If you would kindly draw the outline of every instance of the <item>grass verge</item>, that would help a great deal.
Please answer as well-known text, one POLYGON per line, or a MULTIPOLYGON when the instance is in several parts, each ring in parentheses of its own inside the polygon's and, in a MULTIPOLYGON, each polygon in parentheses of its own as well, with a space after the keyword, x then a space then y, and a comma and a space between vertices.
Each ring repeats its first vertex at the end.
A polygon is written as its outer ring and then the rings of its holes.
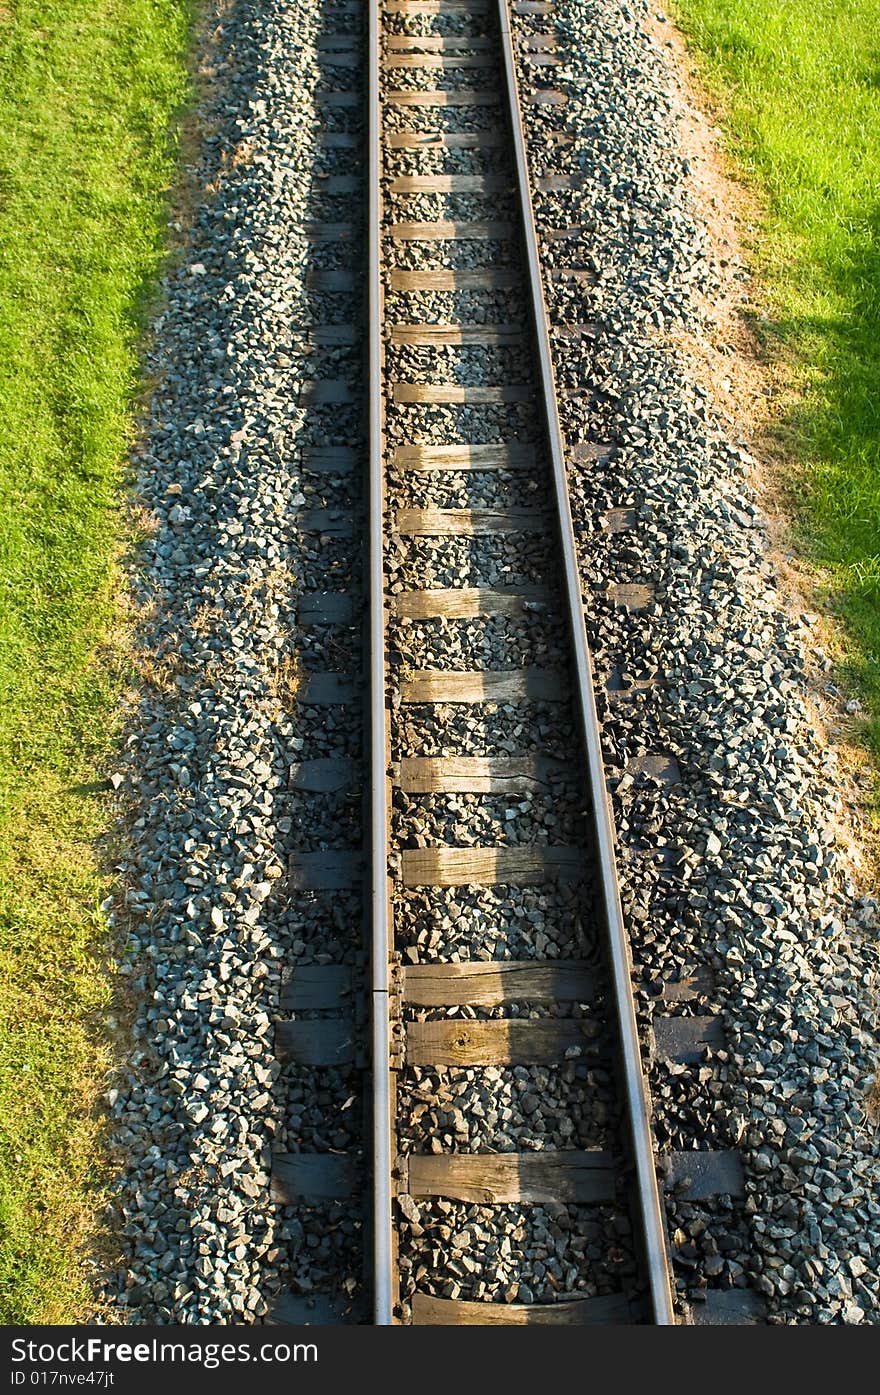
MULTIPOLYGON (((813 575, 820 597, 843 622, 839 669, 848 691, 858 695, 865 713, 855 734, 880 759, 880 261, 880 68, 877 39, 880 28, 880 0, 671 0, 671 12, 686 36, 709 89, 721 102, 723 125, 740 174, 758 192, 767 213, 750 253, 766 299, 766 317, 756 318, 755 327, 769 355, 782 365, 795 403, 776 430, 776 447, 784 462, 781 485, 796 544, 813 575)), ((880 821, 880 795, 874 806, 880 821)))
POLYGON ((121 502, 136 386, 139 325, 161 255, 166 192, 175 167, 176 118, 189 93, 186 56, 191 25, 190 0, 5 0, 0 7, 0 397, 0 1121, 0 1321, 9 1324, 71 1322, 89 1311, 84 1256, 103 1182, 97 1105, 108 1057, 110 935, 99 907, 107 886, 98 850, 107 815, 102 789, 123 673, 114 634, 117 625, 116 568, 125 529, 121 502))

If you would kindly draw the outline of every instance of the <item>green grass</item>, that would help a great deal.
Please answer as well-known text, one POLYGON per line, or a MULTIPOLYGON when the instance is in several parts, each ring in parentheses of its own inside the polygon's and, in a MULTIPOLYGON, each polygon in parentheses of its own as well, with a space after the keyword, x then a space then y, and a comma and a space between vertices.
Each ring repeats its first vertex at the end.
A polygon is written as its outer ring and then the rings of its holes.
POLYGON ((686 34, 711 90, 720 96, 726 128, 739 169, 760 196, 767 213, 752 250, 754 263, 767 297, 770 315, 756 324, 771 353, 786 362, 796 401, 783 426, 788 498, 798 546, 815 573, 820 594, 843 622, 845 649, 841 667, 847 686, 862 698, 867 715, 861 734, 875 757, 880 756, 880 0, 672 0, 671 11, 686 34))
POLYGON ((177 118, 190 91, 186 57, 191 21, 189 0, 3 0, 0 4, 0 558, 0 1282, 0 1322, 70 1322, 89 1310, 83 1256, 104 1180, 97 1103, 110 1050, 105 1023, 112 990, 106 969, 113 947, 99 904, 108 886, 100 849, 107 818, 105 796, 95 789, 106 775, 123 675, 117 629, 116 570, 124 533, 122 494, 137 380, 139 324, 161 255, 166 193, 175 168, 177 118))

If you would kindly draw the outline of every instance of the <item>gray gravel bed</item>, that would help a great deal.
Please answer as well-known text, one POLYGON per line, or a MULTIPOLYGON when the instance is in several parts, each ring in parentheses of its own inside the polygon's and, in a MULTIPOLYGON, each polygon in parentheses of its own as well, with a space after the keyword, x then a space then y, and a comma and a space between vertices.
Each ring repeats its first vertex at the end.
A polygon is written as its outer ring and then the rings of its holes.
POLYGON ((447 269, 451 270, 487 266, 500 267, 510 265, 517 257, 516 247, 512 240, 463 238, 459 240, 442 239, 427 241, 417 239, 402 241, 385 240, 384 247, 386 256, 393 249, 394 264, 402 269, 416 270, 447 269))
POLYGON ((473 708, 454 704, 411 704, 401 708, 394 726, 394 750, 398 758, 409 755, 525 754, 534 752, 563 756, 572 748, 575 738, 571 714, 563 704, 534 702, 518 704, 486 703, 473 708))
POLYGON ((683 776, 680 791, 655 800, 627 785, 615 792, 622 879, 644 1023, 656 1009, 657 983, 697 966, 712 970, 725 1025, 726 1051, 672 1075, 659 1063, 652 1071, 657 1135, 677 1147, 696 1137, 741 1150, 746 1170, 746 1202, 671 1203, 678 1291, 697 1302, 712 1288, 750 1287, 764 1298, 770 1323, 876 1323, 880 1317, 878 1142, 866 1100, 876 1073, 877 1003, 869 988, 878 960, 876 905, 849 880, 841 775, 817 731, 828 662, 817 649, 809 617, 794 614, 784 605, 752 483, 754 464, 736 423, 700 380, 704 346, 716 339, 712 301, 748 275, 732 253, 714 254, 689 184, 690 167, 679 145, 679 82, 663 47, 642 24, 654 10, 639 0, 574 0, 557 18, 570 52, 569 103, 563 114, 529 106, 527 118, 534 160, 545 162, 548 129, 562 118, 575 140, 568 153, 582 183, 576 192, 536 198, 539 232, 577 222, 586 231, 574 245, 544 240, 545 260, 594 269, 596 285, 547 288, 552 318, 596 320, 598 339, 565 355, 561 380, 584 395, 563 401, 567 438, 609 442, 616 450, 607 467, 569 468, 585 592, 594 594, 607 579, 659 582, 654 605, 631 615, 599 598, 587 618, 601 688, 613 669, 660 677, 653 696, 603 704, 606 739, 616 757, 647 748, 676 755, 683 776), (596 527, 602 509, 635 504, 637 525, 627 534, 603 535, 596 527), (651 846, 679 850, 666 876, 650 860, 651 846))
MULTIPOLYGON (((360 405, 334 404, 315 404, 307 409, 297 407, 304 419, 300 423, 299 444, 304 447, 321 446, 335 444, 353 447, 361 443, 362 412, 360 405)), ((306 364, 301 382, 305 383, 311 379, 310 364, 306 364)), ((298 402, 295 396, 292 401, 298 402)))
MULTIPOLYGON (((324 103, 318 103, 321 134, 341 133, 359 136, 363 142, 365 135, 365 122, 363 112, 358 108, 351 108, 345 109, 335 108, 324 103)), ((313 175, 313 168, 308 172, 313 175)))
POLYGON ((291 832, 295 837, 298 850, 306 852, 331 846, 343 849, 360 846, 361 836, 362 795, 357 788, 350 791, 316 794, 297 791, 288 797, 288 806, 291 810, 291 832))
POLYGON ((497 405, 448 405, 428 407, 390 402, 387 405, 386 424, 389 443, 404 445, 416 442, 424 444, 496 443, 499 439, 538 444, 542 440, 534 406, 531 402, 497 405))
MULTIPOLYGON (((466 620, 439 618, 412 621, 406 618, 396 618, 388 626, 389 642, 400 656, 399 663, 414 670, 479 668, 504 669, 530 664, 563 667, 567 659, 567 643, 561 616, 553 615, 544 610, 513 620, 502 617, 488 617, 466 620)), ((544 607, 544 603, 528 601, 527 605, 544 607)))
MULTIPOLYGON (((342 378, 356 387, 359 381, 360 369, 360 347, 355 339, 350 347, 310 347, 307 366, 312 379, 342 378)), ((303 326, 305 333, 312 327, 339 322, 357 323, 356 294, 336 292, 326 294, 312 290, 309 296, 309 315, 303 326)), ((290 365, 281 382, 282 390, 287 392, 291 401, 297 401, 302 381, 303 365, 301 361, 290 365)), ((351 262, 350 251, 346 261, 351 262)))
POLYGON ((666 1199, 667 1222, 674 1272, 687 1288, 691 1302, 697 1304, 705 1302, 709 1288, 728 1289, 746 1289, 751 1287, 751 1274, 747 1272, 741 1261, 750 1249, 750 1221, 742 1206, 723 1196, 694 1206, 673 1193, 668 1193, 666 1199))
POLYGON ((531 366, 531 353, 525 348, 501 346, 495 347, 476 345, 446 345, 421 347, 409 346, 389 346, 387 350, 387 371, 390 382, 396 379, 413 383, 450 382, 470 386, 489 384, 508 384, 529 382, 527 375, 531 366))
MULTIPOLYGON (((543 533, 439 538, 415 537, 406 539, 406 548, 395 571, 395 585, 401 588, 508 585, 537 583, 545 580, 550 568, 550 539, 543 533)), ((527 503, 536 508, 535 498, 527 494, 527 503)))
POLYGON ((480 106, 469 108, 440 107, 436 108, 401 107, 388 103, 383 109, 383 127, 386 132, 405 131, 428 133, 445 133, 449 131, 466 132, 493 130, 499 118, 499 110, 491 106, 480 106))
POLYGON ((632 1230, 625 1216, 610 1207, 501 1205, 489 1208, 450 1202, 412 1203, 412 1215, 401 1224, 401 1288, 404 1299, 417 1288, 439 1297, 501 1302, 547 1303, 630 1290, 638 1268, 632 1253, 632 1230))
POLYGON ((410 472, 398 469, 389 472, 387 482, 389 508, 430 507, 441 509, 491 507, 534 507, 540 486, 529 472, 503 470, 475 471, 410 472))
MULTIPOLYGON (((338 537, 311 530, 301 535, 302 540, 298 562, 298 572, 304 590, 320 590, 335 589, 348 592, 359 580, 360 567, 358 555, 353 555, 351 538, 338 537)), ((347 521, 351 515, 351 505, 346 506, 345 501, 314 497, 305 500, 304 509, 329 507, 343 510, 347 521)))
POLYGON ((332 1294, 355 1318, 361 1310, 363 1287, 364 1222, 360 1216, 353 1213, 349 1204, 328 1203, 322 1206, 302 1207, 294 1214, 289 1208, 285 1208, 285 1218, 279 1227, 284 1256, 279 1274, 284 1289, 307 1296, 332 1294))
POLYGON ((603 1148, 608 1140, 609 1126, 618 1120, 616 1090, 606 1063, 598 1065, 572 1061, 556 1067, 487 1068, 483 1070, 444 1068, 442 1072, 413 1068, 402 1073, 398 1088, 398 1136, 401 1152, 418 1151, 426 1135, 437 1142, 444 1152, 486 1153, 573 1148, 603 1148), (572 1086, 577 1082, 588 1098, 572 1096, 572 1086))
POLYGON ((362 913, 362 894, 358 891, 307 891, 301 893, 279 918, 278 936, 288 955, 290 965, 334 963, 358 964, 364 960, 364 950, 351 931, 360 924, 362 913))
POLYGON ((498 84, 493 81, 492 69, 471 69, 458 67, 441 69, 416 67, 390 69, 386 61, 386 85, 398 91, 420 91, 464 89, 472 88, 492 92, 498 92, 498 84))
POLYGON ((449 174, 474 175, 500 173, 506 169, 507 156, 503 146, 480 149, 446 149, 428 146, 420 149, 404 150, 389 148, 383 152, 383 172, 387 178, 416 174, 421 176, 449 174))
MULTIPOLYGON (((294 507, 305 509, 334 509, 342 511, 348 511, 359 507, 359 490, 350 477, 342 476, 335 477, 322 475, 312 477, 305 475, 301 482, 299 492, 290 499, 294 507)), ((350 545, 346 550, 349 565, 351 565, 351 550, 350 545)), ((304 535, 303 544, 308 541, 304 535)))
POLYGON ((653 1097, 658 1107, 654 1130, 662 1151, 686 1151, 692 1147, 694 1137, 700 1137, 703 1147, 723 1149, 731 1147, 731 1125, 723 1108, 728 1072, 715 1061, 686 1070, 674 1064, 659 1062, 654 1069, 653 1097))
MULTIPOLYGON (((351 238, 340 237, 330 241, 318 241, 309 245, 302 261, 307 271, 328 270, 347 270, 351 268, 352 248, 351 238)), ((310 309, 291 327, 291 346, 295 346, 306 324, 318 323, 310 309)))
POLYGON ((310 221, 336 223, 349 221, 352 214, 352 195, 332 194, 322 190, 320 181, 311 180, 311 191, 308 196, 308 216, 310 221))
POLYGON ((392 830, 403 846, 519 846, 557 844, 579 847, 584 837, 582 813, 583 799, 561 780, 556 795, 487 796, 470 794, 454 795, 407 795, 401 791, 395 794, 392 830))
MULTIPOLYGON (((312 625, 299 621, 294 632, 298 657, 304 669, 310 672, 333 672, 356 673, 360 662, 362 637, 359 628, 337 625, 312 625)), ((304 595, 320 595, 335 593, 339 588, 335 585, 336 578, 331 576, 320 592, 303 592, 304 595)))
POLYGON ((398 14, 388 13, 383 16, 383 28, 386 35, 394 34, 416 36, 445 35, 449 36, 466 35, 470 37, 481 36, 493 32, 491 12, 473 14, 448 11, 435 14, 424 13, 398 14))
POLYGON ((595 958, 594 894, 588 881, 575 885, 560 882, 539 887, 406 888, 396 891, 395 900, 400 909, 398 945, 406 962, 455 961, 465 959, 595 958))
POLYGON ((292 723, 297 735, 290 740, 291 762, 303 759, 306 751, 310 759, 331 756, 337 756, 356 759, 362 756, 362 710, 357 703, 338 709, 312 706, 298 701, 292 723))
MULTIPOLYGON (((491 194, 459 192, 439 192, 412 194, 397 194, 387 190, 384 198, 387 221, 483 221, 516 220, 517 206, 513 191, 509 194, 503 191, 491 194)), ((433 122, 427 129, 435 130, 433 122)))
MULTIPOLYGON (((353 1068, 345 1071, 328 1067, 288 1066, 282 1068, 281 1077, 286 1087, 286 1118, 276 1137, 279 1151, 301 1152, 350 1151, 356 1154, 363 1141, 363 1125, 360 1117, 363 1082, 361 1072, 353 1068)), ((308 1013, 292 1014, 295 1020, 308 1019, 308 1013)))
MULTIPOLYGON (((359 318, 359 298, 309 293, 302 272, 320 266, 359 267, 363 249, 354 238, 333 250, 309 244, 304 227, 317 219, 350 219, 353 200, 322 194, 314 172, 345 173, 355 167, 350 153, 318 150, 317 86, 353 84, 317 58, 321 6, 270 1, 216 13, 200 56, 209 74, 198 118, 203 134, 191 226, 176 225, 182 248, 167 272, 147 366, 155 384, 135 458, 137 503, 153 523, 130 583, 137 607, 140 688, 127 714, 126 747, 113 781, 120 793, 123 894, 113 913, 126 938, 120 968, 134 1015, 128 1057, 107 1098, 119 1163, 108 1218, 119 1248, 116 1267, 98 1276, 102 1320, 158 1324, 261 1321, 286 1287, 356 1295, 362 1281, 362 1221, 357 1206, 288 1209, 269 1200, 272 1151, 364 1143, 360 1087, 340 1074, 279 1065, 273 1040, 282 983, 296 963, 363 963, 361 898, 343 893, 290 895, 285 876, 288 857, 319 844, 361 843, 359 800, 315 798, 290 789, 290 764, 338 751, 358 753, 351 734, 358 710, 298 708, 297 687, 308 668, 358 673, 362 656, 357 629, 300 624, 297 613, 303 592, 347 590, 357 607, 361 584, 359 548, 297 527, 300 508, 351 504, 350 485, 302 470, 302 447, 362 444, 361 406, 309 407, 300 401, 300 384, 307 378, 344 377, 359 395, 359 351, 302 355, 303 332, 334 317, 359 318)), ((355 130, 357 113, 326 111, 328 126, 355 130)), ((349 506, 356 538, 362 523, 349 506)))
POLYGON ((463 291, 453 292, 395 292, 386 297, 386 319, 389 324, 399 323, 508 325, 520 328, 525 337, 527 324, 525 304, 521 294, 514 291, 463 291))

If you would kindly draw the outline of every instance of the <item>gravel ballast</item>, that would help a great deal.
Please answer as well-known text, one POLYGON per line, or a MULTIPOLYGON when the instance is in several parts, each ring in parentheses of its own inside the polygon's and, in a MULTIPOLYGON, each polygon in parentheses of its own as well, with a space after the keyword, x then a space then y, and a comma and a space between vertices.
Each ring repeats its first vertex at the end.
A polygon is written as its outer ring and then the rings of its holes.
POLYGON ((281 1064, 273 1046, 280 988, 293 964, 363 963, 361 902, 358 893, 288 893, 285 873, 291 853, 361 845, 359 792, 319 797, 290 788, 289 767, 300 760, 362 753, 360 706, 311 707, 300 692, 303 671, 359 672, 360 551, 347 539, 302 529, 302 510, 338 507, 356 532, 360 525, 360 474, 315 473, 304 466, 304 449, 335 444, 361 448, 359 347, 307 347, 312 327, 359 316, 358 298, 307 288, 306 272, 359 267, 363 256, 356 210, 354 237, 316 241, 307 224, 350 219, 361 199, 322 193, 323 177, 360 171, 358 152, 322 143, 320 128, 357 133, 361 110, 323 110, 318 89, 344 86, 360 92, 361 68, 336 69, 319 50, 321 3, 219 5, 205 23, 200 42, 199 158, 193 173, 191 226, 179 227, 182 252, 167 277, 148 367, 157 380, 137 457, 137 498, 153 529, 132 582, 139 609, 140 704, 129 713, 126 758, 117 775, 130 848, 125 864, 127 948, 120 970, 132 988, 134 1051, 108 1099, 121 1166, 109 1219, 120 1249, 118 1266, 103 1279, 103 1308, 114 1320, 144 1323, 256 1322, 270 1316, 280 1296, 323 1292, 353 1300, 362 1284, 363 1220, 358 1201, 286 1208, 269 1197, 271 1153, 363 1149, 362 1087, 358 1072, 281 1064), (323 625, 301 609, 304 599, 335 591, 351 597, 352 621, 323 625), (330 379, 349 383, 354 404, 307 405, 303 382, 330 379))
MULTIPOLYGON (((540 229, 582 223, 588 233, 568 259, 594 269, 597 283, 568 292, 548 285, 550 319, 595 321, 598 331, 581 356, 568 350, 559 374, 568 387, 592 390, 594 398, 565 399, 568 441, 591 439, 613 447, 605 462, 570 470, 590 633, 600 689, 613 673, 632 694, 604 701, 606 759, 620 779, 614 791, 621 872, 645 1023, 652 1017, 663 982, 703 966, 715 981, 700 1010, 723 1013, 726 1047, 692 1070, 655 1064, 652 1074, 656 1132, 662 1147, 689 1147, 695 1136, 743 1152, 748 1197, 737 1222, 729 1205, 669 1203, 679 1293, 699 1302, 708 1287, 746 1286, 763 1296, 771 1323, 855 1323, 880 1321, 880 1217, 877 1119, 870 1107, 877 1053, 877 906, 849 881, 841 774, 817 724, 815 695, 826 683, 827 661, 815 646, 812 617, 795 613, 782 597, 755 491, 756 466, 727 406, 702 385, 701 350, 720 333, 709 306, 747 274, 733 253, 712 247, 680 141, 685 96, 663 35, 664 16, 638 0, 570 0, 554 17, 568 63, 550 75, 570 96, 563 120, 574 139, 548 166, 546 129, 560 118, 546 108, 527 108, 534 169, 579 174, 577 191, 536 197, 540 229), (676 757, 681 782, 669 788, 625 772, 626 762, 647 751, 676 757), (606 596, 607 581, 652 583, 654 600, 642 611, 625 611, 606 596), (606 509, 632 506, 635 526, 618 534, 600 529, 606 509), (673 876, 652 872, 643 854, 656 846, 676 850, 673 876), (640 694, 632 684, 652 677, 658 684, 640 694)), ((517 33, 547 23, 519 18, 517 33)), ((559 243, 548 243, 546 253, 565 263, 559 243)))
MULTIPOLYGON (((132 1009, 126 1066, 107 1097, 120 1170, 108 1217, 119 1259, 99 1280, 102 1319, 143 1323, 262 1322, 284 1294, 332 1293, 356 1305, 362 1292, 364 1224, 360 1202, 291 1208, 270 1199, 271 1153, 365 1148, 359 1072, 281 1065, 272 1045, 284 978, 295 963, 364 966, 360 893, 290 892, 285 875, 291 854, 360 845, 361 791, 318 796, 290 788, 289 768, 300 760, 363 754, 361 706, 310 706, 298 689, 305 669, 357 677, 362 663, 361 466, 337 475, 307 470, 302 450, 333 444, 363 449, 359 350, 309 345, 313 326, 360 316, 359 295, 307 290, 306 272, 363 265, 359 238, 310 242, 309 222, 360 220, 361 196, 323 193, 324 176, 361 174, 360 151, 321 144, 320 131, 359 132, 361 111, 322 105, 319 89, 360 89, 361 69, 332 66, 317 40, 344 27, 318 0, 251 2, 215 13, 202 34, 201 156, 179 260, 168 274, 147 367, 156 382, 136 457, 138 502, 151 533, 134 574, 141 684, 115 780, 128 842, 116 919, 127 935, 120 970, 132 1009), (350 511, 355 540, 304 530, 301 513, 313 507, 350 511), (306 605, 319 592, 349 596, 351 620, 318 624, 306 605), (308 405, 302 384, 323 379, 348 383, 353 404, 308 405)), ((570 462, 570 484, 619 840, 618 853, 646 1047, 665 985, 701 968, 711 975, 695 1011, 721 1013, 726 1046, 686 1069, 653 1060, 654 1127, 661 1149, 738 1148, 746 1168, 745 1200, 666 1198, 679 1299, 698 1305, 712 1289, 757 1292, 773 1324, 880 1322, 880 1217, 877 1121, 867 1104, 876 1073, 878 907, 849 881, 841 774, 817 729, 814 691, 828 679, 811 620, 786 606, 772 562, 748 444, 702 378, 699 347, 717 333, 708 305, 745 268, 722 264, 705 230, 680 143, 681 90, 653 8, 636 0, 567 0, 553 19, 517 17, 517 32, 556 25, 568 62, 541 77, 570 93, 566 109, 526 109, 536 170, 579 173, 577 190, 535 196, 539 231, 582 223, 576 254, 546 241, 545 257, 593 268, 595 285, 547 285, 551 320, 595 323, 594 335, 559 358, 566 436, 611 448, 588 466, 570 462), (669 786, 625 767, 645 752, 674 756, 680 781, 669 786), (640 611, 616 606, 608 582, 650 582, 654 598, 640 611), (628 506, 635 521, 625 532, 603 528, 606 511, 628 506), (574 141, 557 149, 545 137, 563 122, 574 141)), ((445 1295, 524 1302, 606 1292, 632 1272, 632 1241, 615 1216, 549 1207, 525 1212, 439 1203, 403 1217, 406 1291, 432 1284, 442 1254, 458 1267, 445 1295)), ((488 1095, 480 1071, 412 1072, 401 1083, 402 1143, 423 1148, 427 1133, 476 1150, 592 1145, 617 1126, 607 1079, 578 1064, 560 1082, 538 1069, 497 1072, 488 1095)), ((413 888, 400 897, 397 949, 408 959, 561 956, 591 951, 589 893, 539 889, 413 888)), ((402 707, 396 717, 395 756, 570 747, 569 711, 533 703, 533 732, 522 728, 523 708, 402 707)), ((440 645, 448 667, 564 660, 565 638, 550 615, 520 620, 393 622, 389 638, 412 668, 430 668, 440 645)), ((521 538, 409 547, 393 566, 397 585, 495 584, 539 575, 545 543, 521 538)), ((406 409, 421 440, 541 440, 531 407, 406 409)), ((497 800, 409 801, 421 838, 488 838, 497 800)), ((520 477, 414 482, 408 504, 531 502, 520 477)), ((470 371, 471 352, 392 350, 410 381, 470 371)), ((400 297, 410 316, 476 317, 477 299, 400 297)), ((506 821, 511 843, 572 813, 537 804, 506 821)), ((396 18, 388 32, 458 32, 462 19, 396 18)), ((414 218, 453 206, 429 195, 399 201, 414 218)), ((438 264, 469 264, 466 245, 432 243, 438 264)), ((479 129, 489 116, 443 110, 449 129, 479 129)), ((482 362, 528 362, 528 351, 488 350, 482 362)), ((392 121, 427 130, 435 120, 417 108, 392 121)), ((486 216, 486 203, 461 197, 456 216, 486 216)), ((400 266, 420 266, 418 244, 400 244, 400 266)), ((499 296, 488 318, 514 313, 515 299, 499 296)))

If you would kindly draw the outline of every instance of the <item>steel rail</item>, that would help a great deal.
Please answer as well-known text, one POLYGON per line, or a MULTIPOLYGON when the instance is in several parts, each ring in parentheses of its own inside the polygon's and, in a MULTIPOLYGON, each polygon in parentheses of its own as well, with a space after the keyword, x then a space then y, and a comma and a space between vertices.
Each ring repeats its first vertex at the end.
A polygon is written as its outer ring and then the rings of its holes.
POLYGON ((373 1324, 391 1325, 393 1314, 393 1246, 391 1180, 391 1108, 389 985, 391 922, 388 874, 388 727, 385 699, 384 510, 384 428, 382 394, 382 330, 383 296, 381 276, 380 23, 380 2, 372 0, 368 7, 368 273, 369 602, 370 706, 370 862, 369 875, 371 942, 373 1193, 373 1324))
POLYGON ((506 0, 498 0, 510 121, 514 145, 533 318, 539 356, 542 392, 560 527, 566 604, 574 643, 579 716, 586 755, 615 999, 628 1115, 631 1131, 652 1309, 656 1325, 675 1325, 664 1224, 654 1161, 647 1086, 643 1074, 631 982, 631 958, 623 918, 614 848, 614 831, 607 802, 604 767, 565 464, 564 437, 560 421, 531 190, 513 38, 506 0))

